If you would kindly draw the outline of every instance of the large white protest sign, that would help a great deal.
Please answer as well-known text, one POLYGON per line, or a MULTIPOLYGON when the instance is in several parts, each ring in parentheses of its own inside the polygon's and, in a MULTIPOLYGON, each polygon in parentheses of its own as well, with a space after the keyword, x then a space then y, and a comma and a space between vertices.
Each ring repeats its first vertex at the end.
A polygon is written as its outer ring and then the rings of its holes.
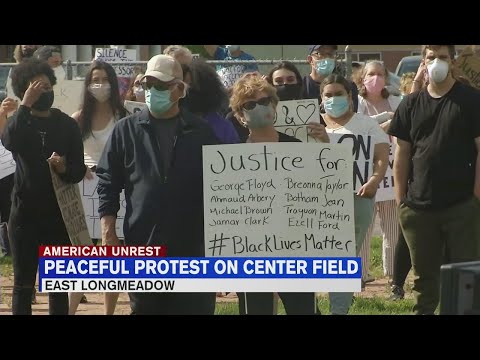
POLYGON ((311 123, 320 123, 320 115, 318 99, 307 99, 303 100, 299 100, 283 101, 279 102, 277 106, 274 125, 277 130, 278 131, 297 138, 303 142, 320 142, 320 141, 309 135, 306 124, 311 123))
POLYGON ((389 162, 386 173, 384 179, 380 183, 377 192, 375 200, 378 202, 386 201, 395 199, 394 184, 393 169, 394 157, 396 146, 395 140, 390 142, 389 162))
MULTIPOLYGON (((99 200, 97 192, 98 178, 94 173, 94 179, 90 180, 85 179, 79 183, 79 188, 81 196, 81 199, 85 213, 88 230, 91 238, 96 239, 101 239, 101 224, 98 212, 99 200)), ((120 195, 120 208, 117 215, 116 228, 116 234, 122 240, 124 236, 123 231, 123 220, 124 222, 126 204, 124 191, 122 191, 120 195)))
POLYGON ((270 143, 203 146, 205 239, 205 256, 270 257, 286 256, 309 257, 356 256, 354 226, 351 147, 336 144, 270 143))
POLYGON ((9 151, 0 143, 0 179, 2 179, 14 173, 16 168, 16 165, 11 152, 9 151))
POLYGON ((141 111, 148 106, 144 103, 142 102, 138 102, 126 100, 124 102, 124 106, 127 111, 131 114, 141 111))
POLYGON ((93 244, 88 232, 83 205, 80 195, 79 189, 77 184, 64 183, 55 172, 51 166, 50 170, 53 186, 61 213, 72 245, 81 245, 85 246, 93 244))
POLYGON ((84 85, 83 81, 71 80, 65 80, 57 83, 54 87, 54 102, 52 106, 53 108, 57 108, 65 113, 70 116, 75 112, 79 110, 82 100, 84 85))

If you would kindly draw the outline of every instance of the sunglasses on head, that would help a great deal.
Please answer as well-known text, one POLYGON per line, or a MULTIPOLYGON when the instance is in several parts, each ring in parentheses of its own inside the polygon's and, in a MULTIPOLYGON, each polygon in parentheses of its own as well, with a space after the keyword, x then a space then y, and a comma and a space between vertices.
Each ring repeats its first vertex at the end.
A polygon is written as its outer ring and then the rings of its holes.
POLYGON ((270 104, 272 100, 270 97, 265 97, 255 101, 249 101, 243 104, 242 107, 243 109, 248 110, 253 110, 257 105, 257 104, 261 105, 266 106, 270 104))
POLYGON ((154 82, 156 83, 150 82, 145 82, 141 83, 141 85, 144 90, 150 90, 153 86, 156 90, 161 91, 165 91, 170 89, 172 85, 176 84, 176 82, 164 83, 166 82, 154 82))

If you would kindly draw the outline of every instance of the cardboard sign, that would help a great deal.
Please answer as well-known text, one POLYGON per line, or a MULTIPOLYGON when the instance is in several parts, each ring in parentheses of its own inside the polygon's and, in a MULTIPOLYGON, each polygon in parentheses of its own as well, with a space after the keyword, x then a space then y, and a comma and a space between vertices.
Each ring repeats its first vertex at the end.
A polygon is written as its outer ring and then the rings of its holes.
POLYGON ((77 184, 64 183, 50 165, 50 171, 53 185, 59 207, 72 245, 82 246, 94 245, 89 235, 85 217, 84 209, 82 203, 79 188, 77 184))
POLYGON ((473 87, 480 89, 480 57, 477 52, 474 46, 467 46, 458 57, 455 62, 455 70, 457 74, 463 76, 468 79, 473 87))
POLYGON ((353 163, 350 146, 333 144, 277 143, 215 145, 203 146, 205 255, 215 257, 278 257, 282 256, 303 257, 331 257, 356 256, 352 175, 353 163))

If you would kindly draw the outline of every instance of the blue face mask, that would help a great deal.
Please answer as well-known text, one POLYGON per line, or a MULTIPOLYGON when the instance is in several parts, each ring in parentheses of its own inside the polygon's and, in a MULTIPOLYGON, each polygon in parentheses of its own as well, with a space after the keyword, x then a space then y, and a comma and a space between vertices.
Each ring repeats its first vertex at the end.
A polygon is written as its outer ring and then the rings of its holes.
POLYGON ((162 114, 169 110, 173 106, 173 102, 170 100, 171 92, 170 90, 159 91, 153 87, 150 89, 145 91, 145 102, 151 113, 156 114, 162 114))
POLYGON ((319 60, 316 63, 316 70, 318 74, 324 77, 328 76, 333 73, 333 71, 335 68, 335 60, 330 58, 319 60))
POLYGON ((328 98, 324 103, 325 112, 330 116, 334 118, 338 118, 345 114, 349 109, 349 105, 348 98, 347 96, 333 96, 335 97, 328 98))

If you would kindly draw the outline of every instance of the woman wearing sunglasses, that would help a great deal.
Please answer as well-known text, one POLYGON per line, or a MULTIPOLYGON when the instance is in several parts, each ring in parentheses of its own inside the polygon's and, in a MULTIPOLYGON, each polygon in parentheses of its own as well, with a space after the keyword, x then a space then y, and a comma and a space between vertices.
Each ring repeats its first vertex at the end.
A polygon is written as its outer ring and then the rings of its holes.
MULTIPOLYGON (((276 89, 258 74, 254 73, 249 73, 244 75, 234 84, 230 101, 230 105, 236 118, 249 129, 249 134, 245 143, 276 142, 301 142, 296 138, 276 131, 274 124, 275 113, 279 99, 276 93, 276 89)), ((259 315, 273 315, 274 293, 238 293, 240 314, 259 315)), ((310 315, 319 313, 317 307, 315 293, 278 293, 288 315, 310 315)))

